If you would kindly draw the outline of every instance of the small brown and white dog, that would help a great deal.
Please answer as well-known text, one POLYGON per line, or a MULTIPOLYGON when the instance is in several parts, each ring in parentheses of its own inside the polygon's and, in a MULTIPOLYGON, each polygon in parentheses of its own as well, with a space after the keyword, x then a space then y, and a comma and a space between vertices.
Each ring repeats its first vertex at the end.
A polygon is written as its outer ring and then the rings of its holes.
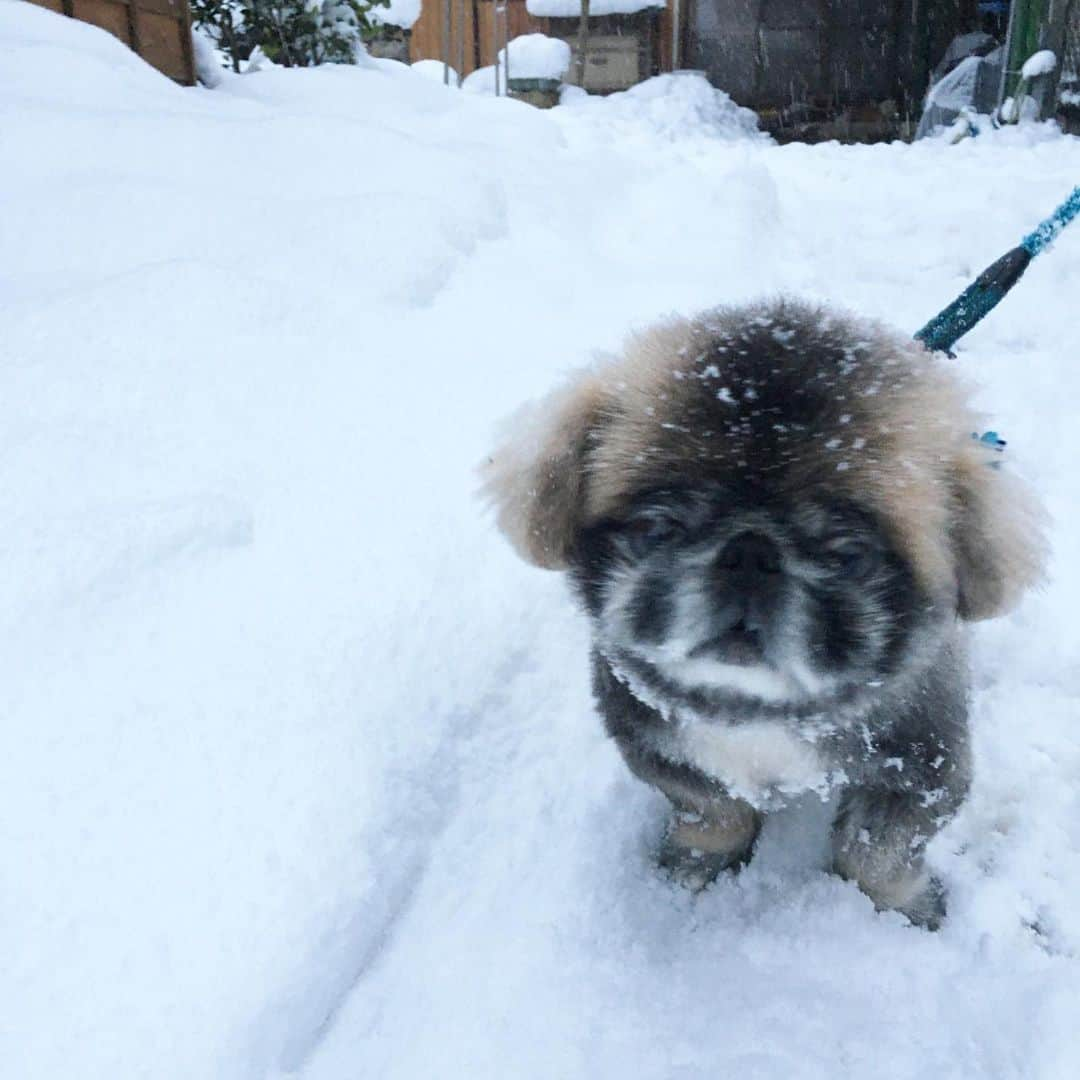
POLYGON ((632 772, 666 793, 674 808, 659 862, 696 887, 749 859, 764 815, 801 791, 842 789, 831 838, 834 870, 859 885, 879 907, 899 909, 920 925, 936 926, 944 913, 944 891, 925 866, 924 847, 958 809, 971 778, 963 624, 1005 612, 1038 576, 1043 549, 1035 507, 1017 481, 993 463, 994 451, 971 436, 978 424, 953 376, 917 343, 870 322, 787 299, 670 320, 631 340, 622 355, 581 373, 537 408, 486 465, 486 487, 502 529, 522 556, 537 566, 568 572, 592 625, 595 696, 606 725, 632 772))

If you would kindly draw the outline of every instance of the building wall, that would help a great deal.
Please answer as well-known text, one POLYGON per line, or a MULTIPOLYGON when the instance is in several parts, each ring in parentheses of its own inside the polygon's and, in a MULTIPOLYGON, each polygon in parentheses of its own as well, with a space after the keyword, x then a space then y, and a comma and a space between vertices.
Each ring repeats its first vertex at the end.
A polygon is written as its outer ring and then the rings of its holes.
POLYGON ((802 104, 829 110, 891 100, 901 109, 917 111, 930 71, 952 38, 975 20, 974 0, 691 0, 687 64, 703 69, 716 85, 728 91, 740 103, 756 109, 783 109, 802 104))

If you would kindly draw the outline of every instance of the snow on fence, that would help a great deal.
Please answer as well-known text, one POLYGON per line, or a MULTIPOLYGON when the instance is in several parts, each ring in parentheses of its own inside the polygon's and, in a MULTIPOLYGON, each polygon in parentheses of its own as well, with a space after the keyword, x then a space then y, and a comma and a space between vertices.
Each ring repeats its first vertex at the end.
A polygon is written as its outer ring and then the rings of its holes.
POLYGON ((151 65, 181 84, 192 86, 195 82, 190 15, 187 0, 29 0, 34 3, 64 15, 95 25, 113 34, 151 65))

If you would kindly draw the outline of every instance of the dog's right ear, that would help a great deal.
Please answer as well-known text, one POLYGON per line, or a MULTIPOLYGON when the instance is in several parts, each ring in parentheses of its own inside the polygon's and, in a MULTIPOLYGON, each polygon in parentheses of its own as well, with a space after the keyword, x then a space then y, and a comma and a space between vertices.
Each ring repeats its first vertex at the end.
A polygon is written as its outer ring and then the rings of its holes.
POLYGON ((1043 531, 1044 515, 1032 493, 994 459, 994 453, 981 439, 964 439, 952 463, 950 479, 953 490, 953 519, 951 531, 955 551, 958 588, 957 612, 964 620, 977 621, 1005 613, 1016 605, 1024 591, 1041 580, 1047 551, 1043 531))
POLYGON ((510 418, 505 439, 481 468, 483 493, 496 510, 498 525, 521 556, 538 567, 558 570, 565 569, 583 518, 589 452, 604 414, 604 390, 600 378, 589 374, 510 418))

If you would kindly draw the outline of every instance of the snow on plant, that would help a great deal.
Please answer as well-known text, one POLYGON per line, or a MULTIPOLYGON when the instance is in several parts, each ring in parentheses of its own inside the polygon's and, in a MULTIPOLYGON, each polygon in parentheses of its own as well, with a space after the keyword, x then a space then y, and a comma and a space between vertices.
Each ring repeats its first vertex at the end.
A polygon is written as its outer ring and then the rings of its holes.
POLYGON ((364 38, 374 30, 369 14, 373 7, 387 7, 390 0, 191 0, 192 15, 195 26, 207 34, 224 55, 235 71, 240 71, 240 62, 248 58, 258 46, 269 59, 286 67, 304 67, 327 63, 354 63, 364 38))
POLYGON ((1057 59, 1055 53, 1050 50, 1040 50, 1032 55, 1024 64, 1021 71, 1021 77, 1025 80, 1031 80, 1043 75, 1051 73, 1057 65, 1057 59))
MULTIPOLYGON (((236 72, 240 72, 240 61, 248 57, 253 46, 244 18, 244 0, 190 0, 190 5, 193 27, 212 43, 223 55, 228 65, 236 72)), ((204 80, 200 69, 200 79, 204 80)))

